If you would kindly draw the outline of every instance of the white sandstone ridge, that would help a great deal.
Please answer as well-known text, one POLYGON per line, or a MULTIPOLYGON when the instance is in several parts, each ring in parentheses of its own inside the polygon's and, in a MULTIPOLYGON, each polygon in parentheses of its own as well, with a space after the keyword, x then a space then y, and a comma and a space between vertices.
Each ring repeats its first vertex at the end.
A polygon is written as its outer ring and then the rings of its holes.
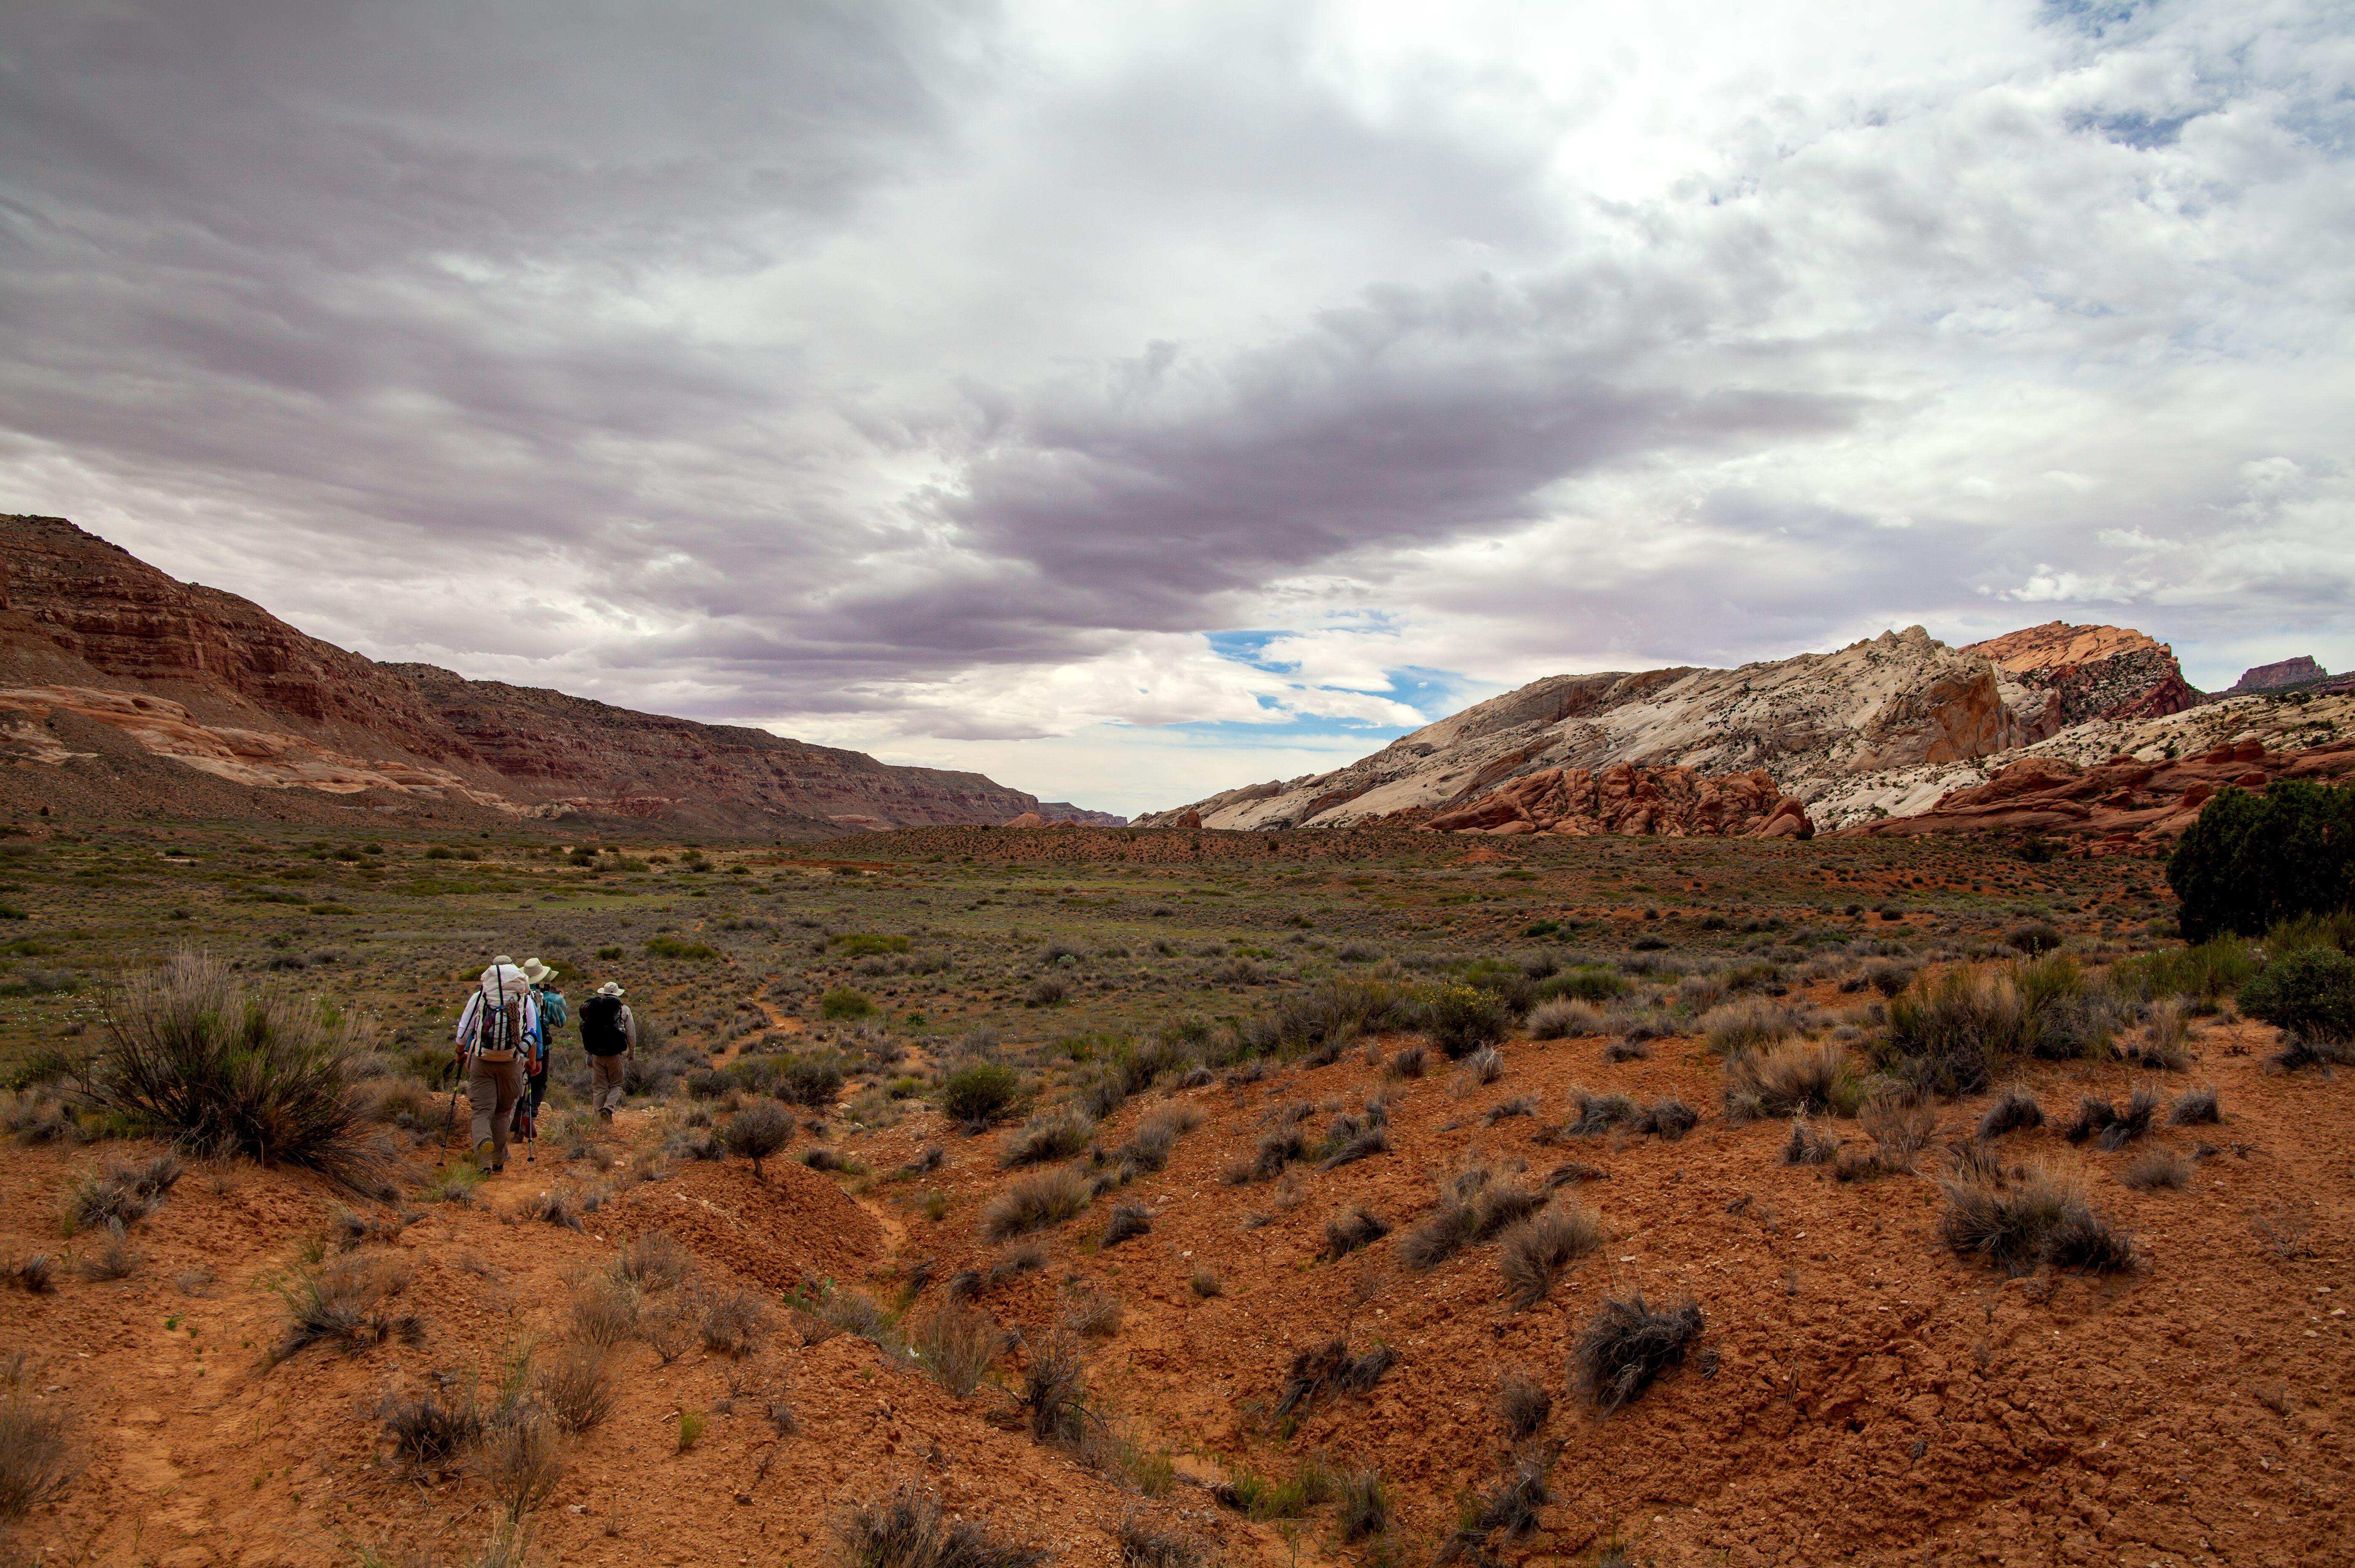
POLYGON ((1242 788, 1138 819, 1139 825, 1241 829, 1418 824, 1474 801, 1514 778, 1549 769, 1687 768, 1706 778, 1763 771, 1782 794, 1804 803, 1818 827, 1935 804, 1925 775, 2044 741, 2081 723, 2179 711, 2201 700, 2183 682, 2170 650, 2137 631, 2051 624, 1958 650, 1915 625, 1838 650, 1726 669, 1682 668, 1548 677, 1434 722, 1338 771, 1242 788))

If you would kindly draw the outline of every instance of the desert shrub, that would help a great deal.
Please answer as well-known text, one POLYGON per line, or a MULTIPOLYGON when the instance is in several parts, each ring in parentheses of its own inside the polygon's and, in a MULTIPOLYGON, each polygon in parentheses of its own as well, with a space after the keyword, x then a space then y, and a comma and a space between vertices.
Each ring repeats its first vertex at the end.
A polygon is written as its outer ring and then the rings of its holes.
POLYGON ((1086 1207, 1092 1196, 1087 1181, 1076 1171, 1065 1166, 1032 1172, 992 1197, 983 1207, 980 1218, 984 1239, 996 1243, 1052 1226, 1075 1216, 1086 1207))
POLYGON ((1017 1131, 1007 1136, 1000 1147, 1000 1165, 1008 1168, 1025 1167, 1069 1157, 1085 1149, 1095 1133, 1095 1123, 1072 1108, 1063 1107, 1030 1118, 1017 1131))
POLYGON ((1547 1190, 1500 1178, 1485 1164, 1475 1160, 1443 1185, 1439 1204, 1405 1236, 1399 1248, 1401 1259, 1420 1272, 1433 1268, 1467 1246, 1488 1239, 1544 1206, 1547 1190))
POLYGON ((645 944, 645 949, 649 955, 668 960, 690 962, 707 962, 719 958, 719 953, 708 944, 688 941, 673 935, 655 935, 645 944))
POLYGON ((480 1466, 493 1499, 499 1503, 510 1522, 517 1520, 544 1505, 552 1495, 563 1473, 555 1421, 543 1412, 525 1405, 487 1425, 481 1449, 480 1466))
POLYGON ((980 1062, 955 1068, 943 1078, 937 1100, 943 1114, 963 1125, 968 1132, 979 1132, 1006 1115, 1021 1097, 1021 1083, 1013 1070, 998 1063, 980 1062))
POLYGON ((2195 944, 2141 955, 2113 965, 2109 972, 2110 982, 2121 994, 2144 1002, 2174 997, 2185 1000, 2195 1011, 2211 1013, 2257 972, 2257 958, 2250 944, 2242 938, 2225 935, 2195 944))
POLYGON ((1254 1157, 1249 1168, 1247 1179, 1263 1180, 1272 1179, 1282 1173, 1288 1164, 1305 1159, 1309 1154, 1306 1136, 1296 1125, 1279 1127, 1263 1136, 1258 1143, 1254 1157))
POLYGON ((1520 1370, 1508 1370, 1500 1378, 1497 1405, 1499 1425, 1508 1445, 1518 1445, 1541 1431, 1550 1418, 1552 1406, 1551 1396, 1542 1383, 1520 1370))
POLYGON ((675 1288, 688 1282, 697 1273, 697 1262, 692 1252, 667 1231, 658 1229, 644 1232, 624 1244, 615 1264, 621 1276, 644 1289, 657 1292, 675 1288))
POLYGON ((2179 1154, 2169 1149, 2153 1148, 2129 1162, 2119 1173, 2120 1183, 2135 1190, 2149 1190, 2160 1189, 2179 1189, 2187 1184, 2191 1173, 2190 1164, 2179 1154))
POLYGON ((1047 1560, 1048 1552, 1000 1541, 977 1520, 948 1517, 936 1498, 910 1482, 885 1499, 852 1507, 835 1528, 848 1561, 858 1568, 1029 1568, 1047 1560))
POLYGON ((1920 987, 1890 1001, 1885 1047, 1899 1075, 1921 1089, 1950 1097, 1977 1093, 1986 1087, 2005 1060, 2026 1050, 2030 1042, 2030 1017, 2016 977, 2005 971, 1955 971, 1929 987, 1920 987))
POLYGON ((1124 1202, 1114 1209, 1099 1243, 1101 1247, 1108 1249, 1135 1237, 1149 1233, 1152 1228, 1149 1211, 1142 1205, 1124 1202))
POLYGON ((1200 1539, 1180 1531, 1158 1529, 1134 1511, 1123 1517, 1114 1533, 1119 1547, 1118 1561, 1122 1568, 1203 1568, 1211 1556, 1209 1546, 1200 1539))
POLYGON ((1540 981, 1535 989, 1540 1000, 1569 999, 1595 1004, 1606 1003, 1622 995, 1627 988, 1628 982, 1615 969, 1579 967, 1559 973, 1540 981))
POLYGON ((619 1381, 612 1368, 607 1349, 589 1343, 562 1347, 540 1370, 538 1381, 540 1399, 562 1430, 578 1434, 602 1424, 611 1413, 619 1395, 619 1381))
POLYGON ((31 1295, 46 1295, 56 1291, 56 1259, 48 1253, 36 1252, 6 1268, 5 1276, 7 1283, 31 1295))
POLYGON ((1639 1128, 1644 1121, 1644 1108, 1632 1097, 1623 1093, 1596 1095, 1575 1084, 1567 1092, 1573 1114, 1563 1130, 1572 1136, 1595 1136, 1620 1128, 1639 1128))
POLYGON ((824 1291, 810 1315, 832 1330, 867 1340, 898 1361, 905 1360, 905 1349, 898 1321, 893 1313, 866 1290, 854 1288, 837 1290, 829 1288, 824 1291))
POLYGON ((2062 1135, 2072 1143, 2082 1143, 2098 1135, 2100 1148, 2114 1151, 2147 1133, 2159 1108, 2158 1099, 2150 1090, 2138 1088, 2134 1092, 2125 1111, 2118 1110, 2111 1102, 2091 1095, 2083 1097, 2078 1113, 2062 1135))
POLYGON ((64 1230, 70 1235, 80 1231, 126 1227, 147 1216, 179 1175, 179 1161, 168 1154, 150 1166, 142 1168, 112 1163, 103 1173, 88 1169, 78 1174, 70 1186, 60 1216, 64 1230))
POLYGON ((485 1421, 473 1398, 444 1398, 442 1391, 429 1390, 419 1395, 387 1394, 376 1411, 397 1459, 421 1470, 437 1468, 448 1463, 482 1435, 485 1421))
POLYGON ((708 1350, 736 1360, 759 1349, 773 1331, 773 1319, 761 1296, 741 1288, 712 1292, 701 1299, 698 1330, 708 1350))
POLYGON ((1527 1453, 1511 1463, 1492 1492, 1465 1499, 1458 1525, 1433 1561, 1437 1563, 1451 1563, 1467 1558, 1478 1564, 1491 1561, 1485 1548, 1490 1537, 1501 1530, 1508 1541, 1517 1540, 1537 1530, 1540 1509, 1550 1501, 1547 1456, 1527 1453))
POLYGON ((1911 987, 1918 973, 1918 965, 1896 960, 1882 958, 1866 963, 1860 976, 1867 985, 1884 997, 1894 997, 1911 987))
POLYGON ((962 1399, 974 1392, 1007 1343, 1007 1336, 986 1314, 953 1300, 917 1321, 911 1343, 922 1367, 954 1394, 962 1399))
POLYGON ((1452 984, 1425 988, 1415 993, 1412 1014, 1413 1026, 1451 1060, 1459 1060, 1479 1049, 1501 1042, 1510 1031, 1511 1016, 1507 1004, 1496 992, 1475 986, 1452 984))
POLYGON ((629 1280, 603 1273, 582 1280, 569 1304, 568 1313, 571 1334, 583 1343, 608 1349, 630 1339, 639 1328, 639 1299, 629 1280))
POLYGON ((1036 1441, 1071 1445, 1082 1438, 1087 1416, 1085 1364, 1077 1335, 1060 1329, 1036 1336, 1021 1335, 1027 1362, 1018 1401, 1036 1441))
POLYGON ((1344 1395, 1368 1393, 1396 1361, 1395 1352, 1387 1345, 1378 1345, 1363 1354, 1352 1355, 1345 1336, 1337 1336, 1296 1353, 1293 1360, 1274 1413, 1279 1419, 1297 1412, 1303 1413, 1344 1395))
POLYGON ((1189 1282, 1189 1288, 1198 1298, 1205 1299, 1214 1298, 1223 1295, 1223 1284, 1216 1273, 1207 1268, 1196 1270, 1189 1282))
POLYGON ((2005 934, 2005 943, 2029 957, 2035 957, 2056 950, 2062 945, 2063 936, 2055 927, 2045 922, 2030 922, 2015 926, 2005 934))
POLYGON ((634 1332, 656 1355, 661 1365, 668 1366, 687 1351, 700 1338, 700 1308, 698 1303, 678 1296, 646 1304, 634 1317, 634 1332))
POLYGON ((2328 786, 2305 781, 2273 782, 2261 795, 2239 789, 2222 789, 2205 805, 2197 821, 2183 834, 2167 864, 2167 878, 2180 901, 2179 918, 2184 936, 2194 943, 2228 932, 2253 937, 2302 915, 2331 913, 2348 907, 2355 881, 2355 785, 2328 786))
POLYGON ((2307 947, 2276 957, 2241 988, 2240 1006, 2250 1016, 2308 1039, 2343 1042, 2355 1040, 2355 957, 2329 947, 2307 947))
POLYGON ((1758 997, 1749 997, 1714 1008, 1699 1019, 1699 1028, 1712 1051, 1730 1058, 1760 1051, 1802 1033, 1804 1023, 1796 1011, 1785 1005, 1758 997))
POLYGON ((1419 1001, 1402 986, 1385 980, 1347 976, 1328 980, 1305 992, 1282 997, 1242 1027, 1242 1045, 1252 1053, 1291 1056, 1342 1046, 1358 1038, 1421 1026, 1419 1001))
POLYGON ((1938 1116, 1934 1109, 1900 1094, 1878 1097, 1859 1113, 1859 1127, 1875 1141, 1879 1167, 1885 1172, 1912 1172, 1918 1156, 1938 1131, 1938 1116))
POLYGON ((2031 1166, 2015 1180, 1982 1164, 1976 1169, 1953 1175, 1941 1182, 1945 1203, 1940 1223, 1942 1237, 1957 1254, 1984 1258, 2017 1275, 2042 1263, 2104 1272, 2131 1265, 2131 1243, 2094 1214, 2079 1189, 2046 1169, 2031 1166))
POLYGON ((1853 1115, 1863 1098, 1863 1086, 1844 1048, 1834 1042, 1791 1041, 1767 1051, 1730 1055, 1724 1066, 1722 1093, 1725 1115, 1732 1121, 1819 1114, 1853 1115))
POLYGON ((1329 1221, 1326 1227, 1327 1245, 1324 1255, 1336 1261, 1350 1253, 1368 1246, 1391 1232, 1391 1225, 1359 1204, 1347 1215, 1329 1221))
POLYGON ((1648 1046, 1643 1040, 1624 1036, 1606 1041, 1601 1052, 1601 1059, 1607 1063, 1615 1063, 1630 1060, 1647 1059, 1651 1053, 1648 1046))
POLYGON ((2282 1037, 2280 1049, 2266 1058, 2266 1066, 2273 1071, 2292 1072, 2313 1066, 2355 1065, 2355 1042, 2312 1038, 2294 1031, 2286 1031, 2282 1037))
POLYGON ((37 1401, 20 1374, 10 1378, 5 1392, 0 1392, 0 1521, 16 1522, 35 1509, 61 1498, 80 1471, 72 1457, 67 1414, 53 1404, 37 1401))
POLYGON ((1656 1102, 1645 1110, 1640 1125, 1640 1130, 1651 1133, 1669 1141, 1677 1141, 1699 1124, 1700 1113, 1693 1107, 1677 1096, 1667 1096, 1656 1102))
POLYGON ((2117 1044, 2118 1054, 2146 1068, 2180 1072, 2190 1064, 2189 1029, 2182 1001, 2170 996, 2148 1005, 2144 1029, 2139 1037, 2117 1044))
POLYGON ((846 1078, 839 1061, 828 1056, 807 1055, 794 1057, 783 1066, 778 1076, 776 1093, 783 1098, 807 1109, 824 1111, 837 1104, 846 1078))
POLYGON ((1484 1046, 1467 1054, 1464 1060, 1464 1068, 1475 1083, 1484 1085, 1495 1083, 1503 1075, 1505 1065, 1503 1056, 1492 1046, 1484 1046))
POLYGON ((133 1276, 144 1263, 144 1255, 129 1243, 125 1231, 119 1221, 109 1222, 105 1243, 80 1262, 80 1271, 85 1278, 94 1282, 117 1281, 133 1276))
POLYGON ((828 990, 821 997, 820 1016, 826 1020, 845 1020, 870 1017, 878 1010, 867 994, 847 987, 837 987, 828 990))
POLYGON ((1599 1250, 1608 1236, 1599 1213, 1583 1206, 1556 1199, 1531 1217, 1509 1227, 1499 1236, 1499 1267, 1508 1300, 1514 1310, 1528 1310, 1545 1299, 1562 1273, 1575 1261, 1599 1250))
POLYGON ((755 1100, 729 1119, 723 1138, 730 1153, 751 1162, 753 1179, 763 1178, 763 1163, 794 1140, 794 1118, 774 1100, 755 1100))
POLYGON ((1483 1125, 1492 1126, 1504 1120, 1534 1115, 1539 1108, 1536 1095, 1524 1094, 1509 1098, 1489 1108, 1482 1116, 1483 1125))
POLYGON ((1531 1040, 1545 1040, 1570 1039, 1605 1033, 1609 1028, 1605 1015, 1592 1003, 1568 997, 1557 997, 1540 1002, 1529 1014, 1527 1023, 1531 1040))
POLYGON ((2033 1129, 2042 1126, 2044 1115, 2038 1102, 2023 1089, 2011 1089, 2004 1093, 1981 1118, 1977 1125, 1977 1136, 1983 1140, 2017 1130, 2033 1129))
POLYGON ((134 975, 107 1000, 106 1043, 93 1063, 89 1093, 97 1104, 171 1135, 191 1148, 311 1168, 346 1188, 371 1191, 382 1186, 386 1158, 368 1136, 368 1118, 355 1085, 359 1057, 348 1026, 330 1023, 316 1000, 285 990, 246 991, 239 976, 221 963, 183 952, 164 966, 134 975))
POLYGON ((2168 1118, 2169 1125, 2178 1126, 2219 1123, 2222 1119, 2220 1099, 2217 1089, 2211 1084, 2179 1095, 2170 1108, 2168 1118))
POLYGON ((1398 1077, 1411 1080, 1422 1078, 1427 1070, 1428 1052, 1422 1045, 1407 1045, 1399 1050, 1393 1056, 1390 1063, 1390 1071, 1398 1077))
POLYGON ((349 1354, 398 1339, 411 1345, 422 1343, 425 1325, 417 1315, 395 1310, 389 1302, 409 1284, 410 1271, 405 1261, 366 1255, 337 1257, 316 1270, 301 1272, 274 1285, 285 1310, 286 1325, 271 1360, 280 1361, 314 1344, 334 1343, 349 1354))
POLYGON ((1663 1371, 1679 1363, 1705 1326, 1700 1306, 1689 1299, 1664 1308, 1652 1307, 1639 1290, 1624 1298, 1607 1296, 1574 1342, 1571 1353, 1576 1387, 1598 1411, 1610 1414, 1636 1398, 1663 1371))
POLYGON ((1203 1115, 1195 1106, 1181 1104, 1163 1107, 1142 1118, 1130 1139, 1105 1157, 1107 1162, 1119 1168, 1124 1178, 1164 1168, 1179 1138, 1200 1125, 1203 1115))

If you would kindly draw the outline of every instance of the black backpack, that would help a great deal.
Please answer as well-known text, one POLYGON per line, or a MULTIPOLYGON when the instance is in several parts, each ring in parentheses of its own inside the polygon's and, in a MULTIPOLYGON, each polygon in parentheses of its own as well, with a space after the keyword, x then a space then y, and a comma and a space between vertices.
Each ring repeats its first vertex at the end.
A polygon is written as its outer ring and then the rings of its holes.
POLYGON ((591 1055, 603 1057, 621 1054, 628 1049, 628 1042, 620 1019, 623 1005, 617 997, 593 997, 583 1004, 581 1014, 581 1027, 585 1051, 591 1055))

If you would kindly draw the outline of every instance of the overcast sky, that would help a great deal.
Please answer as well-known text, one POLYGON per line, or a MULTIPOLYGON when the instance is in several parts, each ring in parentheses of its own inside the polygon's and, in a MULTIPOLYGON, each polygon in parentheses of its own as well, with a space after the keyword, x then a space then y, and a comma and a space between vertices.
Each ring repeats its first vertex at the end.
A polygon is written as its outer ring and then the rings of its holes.
POLYGON ((2355 666, 2354 10, 2333 0, 1576 5, 684 3, 45 3, 0 9, 0 509, 65 514, 177 575, 243 592, 311 633, 366 652, 986 773, 1042 795, 1129 813, 1342 762, 1475 699, 1546 673, 1778 657, 1916 623, 1955 643, 2050 619, 2131 624, 2173 643, 2196 685, 2296 653, 2355 666))

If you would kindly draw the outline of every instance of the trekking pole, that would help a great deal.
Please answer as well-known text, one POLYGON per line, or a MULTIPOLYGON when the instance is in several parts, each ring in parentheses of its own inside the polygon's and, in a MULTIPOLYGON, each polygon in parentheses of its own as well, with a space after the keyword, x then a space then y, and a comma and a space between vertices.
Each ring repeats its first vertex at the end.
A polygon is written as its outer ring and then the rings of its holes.
POLYGON ((445 1121, 445 1132, 437 1153, 436 1169, 443 1168, 446 1165, 449 1141, 454 1133, 454 1113, 461 1088, 453 1072, 453 1087, 448 1115, 445 1121))

